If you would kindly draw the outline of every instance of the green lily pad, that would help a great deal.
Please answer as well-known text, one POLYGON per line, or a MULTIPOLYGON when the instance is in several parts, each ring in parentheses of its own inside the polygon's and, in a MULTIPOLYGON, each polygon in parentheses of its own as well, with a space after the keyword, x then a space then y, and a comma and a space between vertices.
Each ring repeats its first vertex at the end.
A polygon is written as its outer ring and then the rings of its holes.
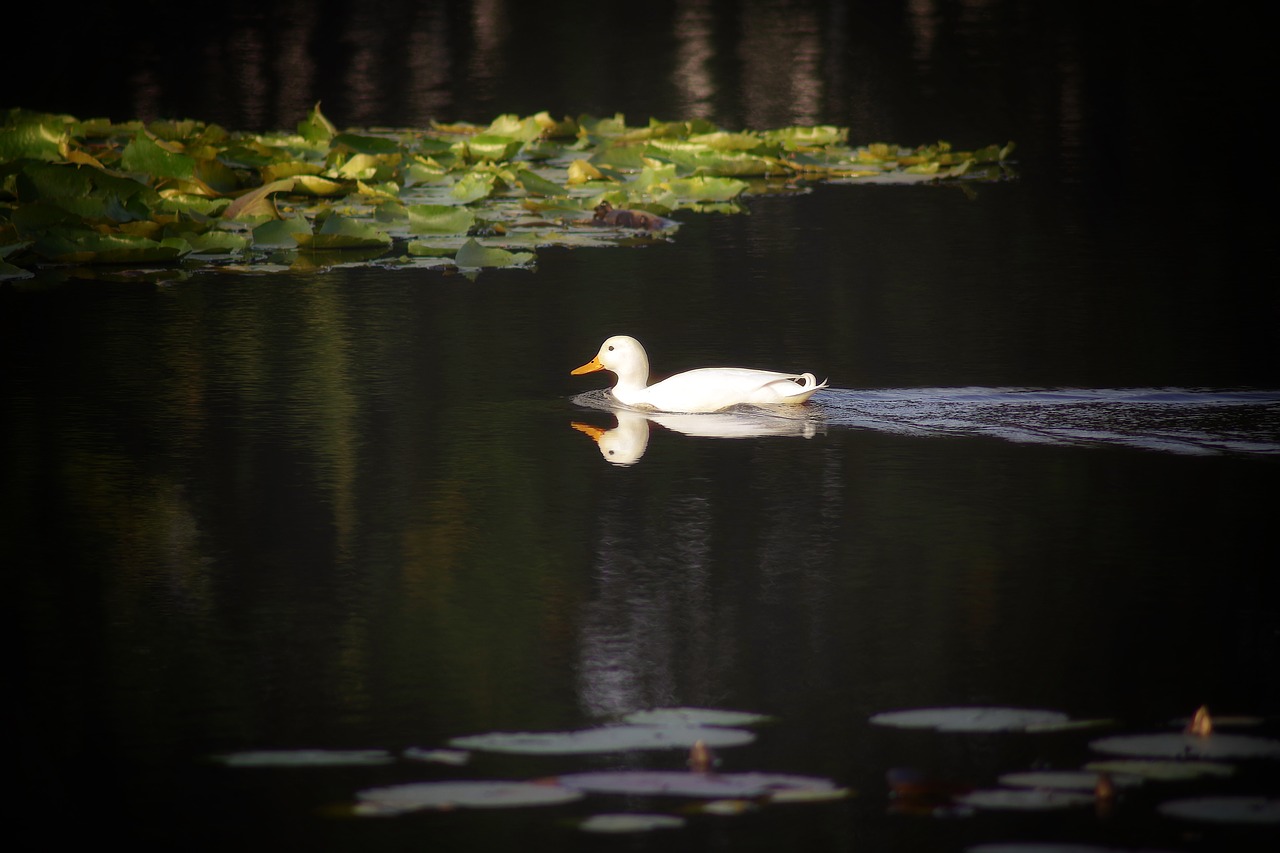
POLYGON ((486 198, 494 192, 496 177, 493 173, 471 172, 463 176, 450 190, 450 196, 459 203, 466 204, 486 198))
POLYGON ((463 750, 435 749, 430 750, 415 748, 405 749, 404 756, 407 759, 429 763, 436 763, 457 766, 465 765, 470 759, 470 753, 463 750))
POLYGON ((1138 850, 1109 847, 1099 847, 1093 844, 1060 844, 1053 841, 998 841, 992 844, 980 844, 965 848, 965 853, 1172 853, 1172 850, 1156 850, 1145 848, 1138 850))
POLYGON ((1090 743, 1091 748, 1100 752, 1134 757, 1219 760, 1242 759, 1280 759, 1280 741, 1259 737, 1215 732, 1206 736, 1172 733, 1115 736, 1096 740, 1090 743))
POLYGON ((306 118, 298 123, 297 128, 299 135, 310 142, 317 143, 322 142, 326 143, 337 135, 337 130, 322 113, 318 102, 309 112, 306 118))
POLYGON ((351 133, 341 133, 331 138, 332 146, 342 146, 360 154, 373 155, 395 154, 399 152, 401 145, 397 140, 389 138, 351 133))
POLYGON ((0 129, 0 162, 27 159, 55 162, 63 160, 63 149, 68 140, 68 131, 52 116, 28 115, 19 114, 15 120, 0 129))
POLYGON ((315 251, 357 249, 367 249, 391 246, 391 238, 372 224, 340 215, 334 214, 327 217, 318 229, 312 234, 303 232, 295 233, 294 237, 300 248, 306 251, 315 251))
POLYGON ((517 172, 517 179, 523 189, 530 193, 541 196, 550 197, 565 195, 567 191, 560 185, 539 175, 530 169, 526 168, 517 172))
POLYGON ((952 707, 918 709, 879 713, 869 718, 872 724, 904 728, 925 728, 951 732, 1005 732, 1026 731, 1031 727, 1058 726, 1069 722, 1069 715, 1054 711, 998 707, 952 707))
MULTIPOLYGON (((1102 773, 1093 771, 1064 770, 1062 771, 1036 771, 1014 772, 1000 775, 998 780, 1002 786, 1017 788, 1032 788, 1056 790, 1095 791, 1102 773)), ((1107 777, 1115 787, 1133 787, 1141 784, 1143 780, 1141 776, 1119 773, 1108 773, 1107 777)))
POLYGON ((249 247, 251 239, 242 235, 225 231, 208 231, 203 233, 192 235, 186 238, 192 252, 196 254, 230 254, 242 251, 249 247))
POLYGON ((303 217, 291 217, 284 219, 267 221, 255 227, 252 232, 253 243, 255 247, 264 248, 294 248, 299 244, 294 235, 301 233, 310 234, 311 226, 303 217))
POLYGON ((658 708, 633 712, 622 717, 625 722, 638 725, 659 725, 710 726, 735 728, 768 722, 774 719, 766 715, 735 711, 680 707, 673 708, 658 708))
POLYGON ((580 823, 579 827, 582 831, 594 833, 615 834, 646 832, 661 829, 673 829, 682 828, 687 822, 683 819, 675 816, 655 814, 627 813, 594 815, 580 823))
POLYGON ((466 144, 470 157, 475 160, 484 161, 503 161, 511 159, 522 146, 521 140, 495 134, 480 134, 468 140, 466 144))
MULTIPOLYGON (((508 225, 536 211, 563 215, 561 226, 511 233, 501 246, 458 245, 455 263, 465 269, 532 265, 533 254, 513 251, 514 245, 609 246, 650 245, 652 238, 582 233, 596 204, 607 200, 615 209, 664 216, 677 209, 705 215, 736 215, 745 208, 737 200, 753 192, 776 192, 783 181, 795 192, 818 180, 1003 180, 1012 143, 963 152, 941 143, 914 148, 884 144, 850 148, 847 129, 826 126, 734 131, 698 118, 628 126, 624 115, 554 119, 547 113, 497 116, 488 126, 463 123, 412 129, 354 129, 338 132, 316 104, 293 132, 238 133, 192 119, 118 123, 12 110, 0 115, 0 160, 12 198, 6 219, 35 250, 10 260, 14 265, 89 264, 182 257, 185 251, 178 242, 163 248, 134 243, 96 250, 74 232, 92 231, 127 241, 158 236, 157 230, 121 227, 133 222, 163 223, 164 233, 198 234, 217 216, 260 226, 282 217, 317 222, 316 231, 297 240, 306 253, 384 248, 413 234, 462 234, 473 228, 460 211, 426 213, 427 206, 467 208, 472 219, 508 225), (391 234, 378 230, 381 223, 395 223, 391 234), (346 195, 341 207, 324 201, 346 195), (404 212, 416 206, 424 216, 404 212)), ((199 253, 236 251, 233 239, 218 235, 191 239, 199 253)), ((254 234, 255 246, 285 246, 279 225, 254 234)), ((414 241, 406 249, 412 258, 440 248, 432 241, 414 241)), ((270 269, 279 261, 259 255, 243 261, 250 268, 270 269)), ((422 265, 402 256, 399 266, 422 265)), ((674 223, 660 229, 669 240, 674 223)), ((315 257, 294 263, 315 265, 315 257)))
POLYGON ((304 749, 300 750, 266 750, 238 752, 215 756, 214 761, 233 767, 307 767, 330 766, 374 766, 394 763, 394 757, 386 751, 377 749, 355 750, 336 750, 304 749))
POLYGON ((357 792, 356 814, 363 816, 388 816, 423 810, 450 810, 458 808, 511 808, 560 805, 576 801, 584 797, 581 792, 552 784, 510 781, 443 781, 404 784, 368 789, 357 792))
POLYGON ((971 791, 955 798, 955 802, 959 805, 980 809, 1028 811, 1068 808, 1092 805, 1095 801, 1094 794, 1052 789, 1027 788, 1029 789, 992 789, 971 791))
POLYGON ((0 261, 0 281, 9 281, 20 280, 34 277, 34 273, 16 266, 4 261, 0 261))
POLYGON ((640 796, 669 796, 717 799, 730 798, 757 798, 797 791, 835 791, 839 788, 829 779, 796 775, 752 772, 717 774, 684 771, 636 770, 621 770, 565 774, 556 778, 561 786, 589 793, 640 796))
POLYGON ((1090 762, 1084 768, 1091 771, 1130 775, 1158 781, 1184 781, 1199 778, 1203 776, 1222 777, 1229 777, 1236 771, 1232 765, 1223 763, 1191 760, 1126 759, 1121 760, 1090 762))
POLYGON ((407 206, 409 224, 411 232, 415 234, 465 234, 476 222, 475 216, 468 208, 455 206, 422 204, 407 206))
POLYGON ((125 148, 121 157, 121 167, 128 172, 141 173, 163 178, 191 178, 194 172, 196 163, 194 158, 162 146, 143 132, 138 132, 133 139, 125 148))
POLYGON ((596 754, 661 749, 689 750, 699 740, 712 749, 744 745, 755 741, 755 735, 749 731, 730 728, 685 726, 621 725, 574 731, 534 733, 520 732, 501 732, 453 738, 448 742, 452 748, 510 753, 560 755, 571 754, 596 754))
POLYGON ((110 264, 167 262, 177 260, 191 251, 189 244, 180 238, 166 238, 160 241, 124 234, 106 234, 85 229, 60 228, 51 230, 33 243, 32 250, 48 259, 64 263, 99 263, 110 264))
POLYGON ((455 257, 457 267, 465 269, 514 267, 527 266, 533 262, 535 255, 531 253, 510 252, 505 249, 484 247, 474 239, 470 239, 459 248, 455 257))
POLYGON ((1209 796, 1176 800, 1161 804, 1157 809, 1161 814, 1176 818, 1216 823, 1243 824, 1280 824, 1280 799, 1257 796, 1209 796))

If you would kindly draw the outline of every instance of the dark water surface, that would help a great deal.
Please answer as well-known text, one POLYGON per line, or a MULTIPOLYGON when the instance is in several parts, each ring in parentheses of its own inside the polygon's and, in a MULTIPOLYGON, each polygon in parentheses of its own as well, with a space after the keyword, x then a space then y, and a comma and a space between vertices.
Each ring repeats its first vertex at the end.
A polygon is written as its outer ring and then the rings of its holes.
POLYGON ((133 48, 105 67, 87 29, 67 34, 85 60, 81 85, 33 79, 21 106, 114 116, 189 115, 243 128, 291 126, 317 98, 337 124, 403 125, 540 110, 711 118, 732 128, 818 121, 851 125, 854 140, 1019 142, 1019 181, 972 188, 823 186, 806 195, 754 198, 738 218, 685 215, 674 243, 638 249, 540 251, 537 272, 484 272, 474 281, 427 271, 340 270, 307 276, 205 274, 161 288, 89 283, 0 293, 4 359, 3 551, 20 651, 14 698, 23 807, 50 840, 75 833, 181 848, 951 850, 1002 840, 1073 841, 1179 850, 1266 849, 1275 831, 1178 821, 1157 815, 1158 802, 1208 792, 1280 796, 1276 762, 1245 762, 1231 780, 1143 787, 1106 819, 1089 810, 944 818, 891 814, 884 773, 909 764, 986 787, 1003 771, 1083 765, 1097 731, 980 737, 874 728, 872 713, 916 706, 1014 705, 1115 720, 1113 731, 1161 730, 1196 707, 1275 718, 1280 712, 1280 586, 1275 528, 1280 467, 1280 385, 1273 239, 1201 141, 1245 142, 1258 127, 1248 74, 1258 56, 1219 20, 1203 31, 1186 22, 1109 20, 1015 4, 653 4, 641 28, 629 6, 389 3, 375 14, 332 4, 238 11, 184 42, 130 31, 133 48), (770 808, 738 818, 695 817, 679 832, 624 840, 589 838, 563 819, 608 810, 673 809, 672 803, 590 799, 579 806, 354 820, 325 816, 370 785, 444 778, 532 778, 588 768, 684 766, 677 752, 580 758, 475 756, 464 769, 402 761, 381 768, 229 769, 206 758, 240 750, 440 747, 451 737, 495 730, 568 730, 642 708, 680 704, 776 714, 755 744, 722 752, 723 769, 823 774, 859 792, 849 801, 770 808), (599 376, 569 377, 614 332, 639 336, 659 373, 718 363, 814 371, 833 386, 789 420, 752 411, 674 420, 609 411, 599 376), (1238 85, 1218 90, 1202 74, 1207 66, 1241 72, 1238 85), (613 430, 599 446, 573 424, 613 430), (576 14, 596 31, 559 26, 576 14))

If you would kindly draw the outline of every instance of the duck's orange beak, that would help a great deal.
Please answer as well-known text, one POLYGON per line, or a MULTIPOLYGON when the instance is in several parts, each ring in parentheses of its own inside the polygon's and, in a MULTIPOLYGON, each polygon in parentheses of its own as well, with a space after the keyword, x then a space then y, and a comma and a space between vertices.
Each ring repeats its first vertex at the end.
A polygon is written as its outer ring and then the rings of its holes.
POLYGON ((598 356, 587 363, 571 371, 571 375, 578 375, 598 371, 605 369, 598 356))
POLYGON ((607 430, 596 426, 578 422, 571 422, 571 426, 576 430, 588 435, 598 443, 600 438, 607 430))

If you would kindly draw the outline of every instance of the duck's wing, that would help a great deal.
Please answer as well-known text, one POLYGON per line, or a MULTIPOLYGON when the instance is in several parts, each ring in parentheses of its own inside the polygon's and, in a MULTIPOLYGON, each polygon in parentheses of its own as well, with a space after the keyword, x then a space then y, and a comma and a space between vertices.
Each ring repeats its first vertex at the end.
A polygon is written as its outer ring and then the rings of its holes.
POLYGON ((644 402, 661 411, 672 412, 711 412, 742 404, 767 405, 782 403, 795 404, 803 402, 826 383, 819 384, 813 374, 792 374, 744 368, 703 368, 678 374, 646 388, 644 402))

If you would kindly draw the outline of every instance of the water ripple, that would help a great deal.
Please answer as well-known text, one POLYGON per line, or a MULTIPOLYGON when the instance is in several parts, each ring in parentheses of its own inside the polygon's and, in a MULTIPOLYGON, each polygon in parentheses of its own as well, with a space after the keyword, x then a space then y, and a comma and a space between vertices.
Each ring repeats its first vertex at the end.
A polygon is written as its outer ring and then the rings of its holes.
POLYGON ((1017 442, 1121 445, 1181 454, 1280 454, 1280 391, 1155 388, 1103 389, 1054 389, 967 387, 871 390, 831 389, 815 398, 813 407, 829 427, 861 428, 907 435, 986 435, 1017 442))

